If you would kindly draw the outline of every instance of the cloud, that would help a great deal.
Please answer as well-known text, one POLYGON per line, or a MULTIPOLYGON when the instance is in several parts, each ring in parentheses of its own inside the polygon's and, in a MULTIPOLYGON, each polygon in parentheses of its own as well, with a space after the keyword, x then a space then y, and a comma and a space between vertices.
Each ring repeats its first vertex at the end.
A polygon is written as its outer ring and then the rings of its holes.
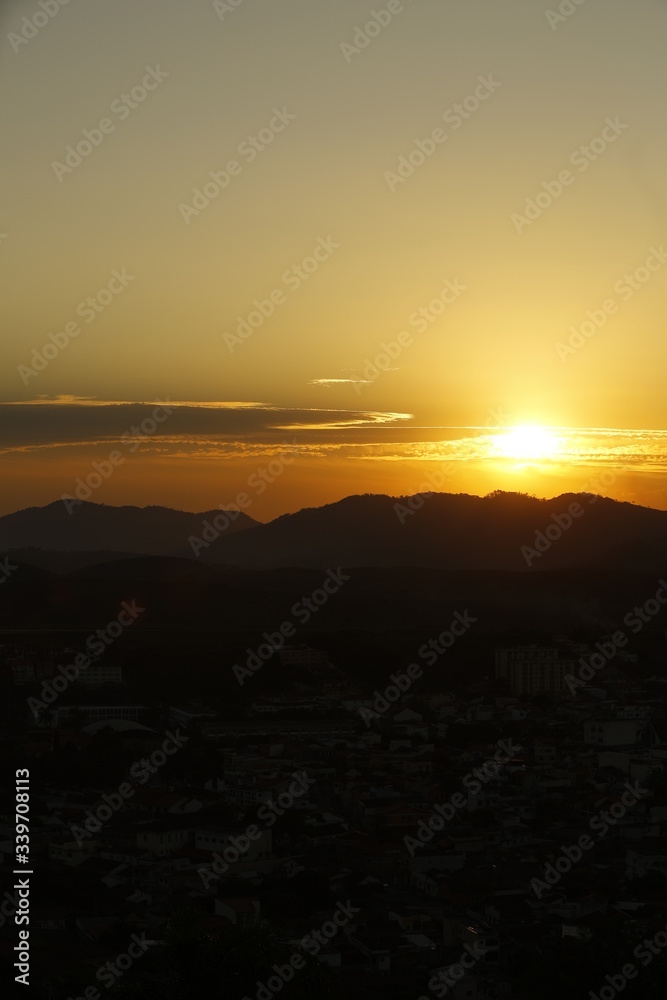
POLYGON ((360 378, 319 378, 309 380, 307 384, 328 387, 341 384, 349 384, 353 385, 360 384, 369 384, 371 380, 360 378))
POLYGON ((240 409, 244 408, 275 409, 269 405, 254 401, 185 401, 155 400, 151 402, 145 401, 105 400, 96 397, 61 394, 51 396, 44 394, 39 394, 34 399, 28 400, 10 401, 0 405, 13 406, 35 406, 39 405, 70 406, 74 405, 108 407, 113 406, 139 406, 152 407, 162 402, 168 402, 170 407, 181 407, 215 409, 240 409))
POLYGON ((57 448, 114 447, 125 434, 143 435, 142 447, 164 452, 176 448, 209 451, 217 445, 225 455, 234 447, 239 455, 246 454, 251 445, 255 449, 264 445, 265 453, 275 452, 287 432, 344 434, 349 431, 388 425, 412 419, 410 414, 324 408, 287 408, 256 401, 143 401, 105 400, 74 396, 55 396, 0 404, 0 453, 5 454, 57 448), (157 409, 171 411, 168 417, 156 426, 150 415, 157 409))
POLYGON ((102 400, 90 397, 62 395, 0 404, 0 455, 37 454, 59 456, 68 453, 93 452, 98 455, 118 447, 123 434, 136 434, 141 442, 137 454, 162 460, 251 458, 278 454, 288 443, 304 457, 395 462, 458 462, 502 470, 530 464, 546 474, 588 465, 638 472, 667 471, 667 430, 604 428, 551 428, 560 441, 557 455, 522 461, 498 454, 497 440, 512 427, 450 426, 416 426, 410 413, 330 408, 289 408, 258 401, 230 401, 164 400, 171 413, 161 424, 141 426, 162 403, 157 401, 102 400))
MULTIPOLYGON (((355 373, 353 377, 343 377, 315 378, 308 381, 307 385, 319 386, 327 388, 338 385, 363 385, 370 384, 375 380, 366 378, 355 373)), ((399 371, 401 368, 394 367, 382 368, 382 372, 388 372, 399 371)))

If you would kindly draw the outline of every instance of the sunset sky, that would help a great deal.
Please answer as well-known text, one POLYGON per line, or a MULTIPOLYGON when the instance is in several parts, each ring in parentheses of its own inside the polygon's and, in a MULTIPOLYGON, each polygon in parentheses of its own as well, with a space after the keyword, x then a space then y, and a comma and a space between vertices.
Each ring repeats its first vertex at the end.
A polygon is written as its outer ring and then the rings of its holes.
POLYGON ((556 0, 380 0, 372 6, 355 0, 141 0, 42 0, 6 0, 0 8, 3 166, 0 236, 3 314, 1 388, 2 513, 59 499, 109 463, 89 499, 104 503, 161 504, 196 511, 234 503, 239 492, 249 493, 258 520, 358 492, 406 494, 429 488, 484 494, 498 488, 548 496, 585 489, 667 510, 667 426, 665 415, 667 248, 667 2, 655 0, 586 0, 564 17, 556 0))

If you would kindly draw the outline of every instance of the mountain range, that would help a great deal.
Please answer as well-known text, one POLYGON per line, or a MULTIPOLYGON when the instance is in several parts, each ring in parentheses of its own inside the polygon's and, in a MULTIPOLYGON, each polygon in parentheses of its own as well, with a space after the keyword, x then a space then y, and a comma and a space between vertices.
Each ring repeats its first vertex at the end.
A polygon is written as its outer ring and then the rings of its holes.
POLYGON ((667 560, 667 512, 587 494, 566 494, 547 500, 521 494, 497 492, 486 497, 435 493, 396 498, 371 494, 349 496, 337 502, 284 515, 264 524, 242 512, 217 510, 192 513, 161 507, 111 506, 83 501, 70 511, 61 500, 0 517, 0 551, 11 555, 15 562, 60 572, 138 556, 170 556, 247 570, 290 568, 318 569, 330 567, 409 567, 445 570, 534 573, 544 570, 664 571, 667 560))

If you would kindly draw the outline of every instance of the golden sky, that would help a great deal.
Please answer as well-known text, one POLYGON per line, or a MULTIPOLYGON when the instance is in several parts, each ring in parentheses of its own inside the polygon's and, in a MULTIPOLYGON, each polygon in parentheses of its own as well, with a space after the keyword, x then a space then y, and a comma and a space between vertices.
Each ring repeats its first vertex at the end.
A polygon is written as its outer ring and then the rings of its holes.
POLYGON ((0 237, 3 310, 1 390, 2 513, 70 495, 115 450, 122 458, 90 493, 95 502, 167 505, 202 511, 249 493, 257 519, 362 492, 412 493, 440 473, 453 493, 515 489, 546 496, 580 488, 667 509, 664 382, 667 354, 664 326, 667 265, 666 4, 660 0, 587 0, 578 6, 529 0, 381 0, 371 7, 353 1, 247 0, 186 3, 173 0, 71 0, 63 6, 7 0, 0 8, 3 168, 0 237), (172 411, 139 441, 131 428, 150 418, 160 400, 172 411))

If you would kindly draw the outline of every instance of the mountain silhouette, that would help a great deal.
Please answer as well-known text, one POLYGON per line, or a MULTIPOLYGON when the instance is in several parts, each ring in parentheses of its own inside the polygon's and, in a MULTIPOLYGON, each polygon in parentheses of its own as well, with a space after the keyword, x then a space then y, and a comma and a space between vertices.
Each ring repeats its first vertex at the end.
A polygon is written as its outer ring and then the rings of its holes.
POLYGON ((263 524, 240 512, 233 521, 218 510, 195 514, 156 506, 142 508, 82 503, 69 513, 61 501, 0 517, 0 551, 20 553, 22 561, 53 571, 72 569, 134 555, 175 556, 247 569, 354 567, 416 567, 452 571, 535 572, 584 568, 592 570, 664 571, 667 560, 667 512, 587 494, 566 494, 547 500, 521 494, 497 492, 485 497, 462 494, 425 494, 399 498, 370 494, 351 496, 337 502, 288 514, 263 524), (213 528, 215 517, 223 530, 213 528), (194 538, 207 544, 191 544, 194 538))
POLYGON ((483 498, 464 494, 433 494, 399 499, 375 495, 352 496, 338 502, 285 515, 241 535, 225 538, 205 556, 236 565, 255 568, 349 566, 409 566, 460 571, 535 571, 582 567, 599 569, 628 568, 639 570, 664 567, 667 554, 667 513, 586 494, 565 494, 547 501, 520 494, 495 494, 483 498), (572 517, 568 512, 573 504, 580 517, 572 517))
MULTIPOLYGON (((56 501, 44 507, 31 507, 0 518, 0 551, 23 551, 26 562, 30 562, 29 550, 66 553, 96 553, 100 561, 107 561, 113 553, 129 555, 171 555, 192 556, 194 552, 189 537, 201 537, 206 522, 213 524, 216 518, 221 530, 217 534, 233 534, 256 526, 258 522, 242 512, 233 512, 232 518, 219 509, 201 513, 190 513, 159 506, 111 506, 84 501, 69 509, 63 501, 56 501)), ((78 559, 79 565, 98 560, 95 556, 92 560, 78 559)), ((51 559, 46 565, 56 565, 51 559)))

